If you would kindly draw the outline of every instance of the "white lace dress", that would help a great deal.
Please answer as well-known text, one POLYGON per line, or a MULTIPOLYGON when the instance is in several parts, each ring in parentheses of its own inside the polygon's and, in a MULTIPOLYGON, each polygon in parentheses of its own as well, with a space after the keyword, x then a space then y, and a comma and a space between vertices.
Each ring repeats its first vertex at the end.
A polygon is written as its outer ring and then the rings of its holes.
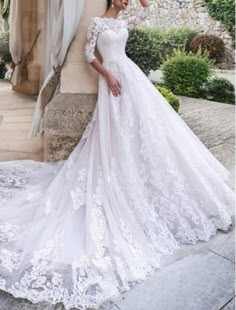
POLYGON ((194 244, 199 240, 207 241, 220 229, 227 230, 232 221, 234 194, 225 182, 229 173, 200 141, 152 84, 145 75, 125 54, 125 47, 128 36, 128 31, 150 14, 150 8, 145 8, 138 15, 124 20, 96 17, 91 19, 88 31, 85 55, 88 62, 95 60, 94 51, 96 45, 103 59, 103 64, 121 83, 122 91, 120 97, 115 97, 109 92, 105 79, 100 75, 98 100, 93 117, 80 142, 67 160, 56 163, 40 163, 26 160, 0 163, 0 288, 18 297, 26 298, 35 303, 45 301, 52 303, 63 302, 67 310, 73 307, 80 309, 98 309, 101 304, 127 290, 135 283, 140 281, 151 275, 160 265, 160 261, 164 255, 170 254, 184 243, 194 244))

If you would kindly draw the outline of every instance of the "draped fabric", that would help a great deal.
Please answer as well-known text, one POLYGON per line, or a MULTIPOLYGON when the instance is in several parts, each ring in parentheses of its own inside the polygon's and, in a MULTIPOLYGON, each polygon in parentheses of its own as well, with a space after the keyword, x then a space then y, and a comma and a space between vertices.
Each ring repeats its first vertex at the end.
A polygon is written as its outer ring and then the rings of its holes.
POLYGON ((84 4, 84 0, 49 0, 47 5, 48 15, 46 29, 46 50, 45 54, 47 58, 46 63, 45 73, 48 73, 39 94, 34 114, 32 126, 30 132, 30 136, 35 136, 38 132, 43 133, 43 116, 45 107, 52 98, 58 86, 60 78, 60 70, 65 60, 67 52, 74 37, 83 11, 84 4))
POLYGON ((13 0, 15 1, 11 1, 10 8, 9 24, 10 26, 10 54, 11 52, 12 59, 15 65, 14 73, 12 77, 12 84, 15 85, 23 80, 21 76, 20 69, 21 69, 19 65, 22 59, 23 55, 22 31, 21 7, 21 0, 13 0))

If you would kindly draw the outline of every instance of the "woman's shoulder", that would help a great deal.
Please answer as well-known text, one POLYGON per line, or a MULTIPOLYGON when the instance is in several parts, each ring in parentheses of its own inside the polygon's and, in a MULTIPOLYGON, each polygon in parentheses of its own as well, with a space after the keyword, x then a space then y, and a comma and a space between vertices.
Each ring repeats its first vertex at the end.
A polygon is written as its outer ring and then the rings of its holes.
POLYGON ((91 17, 89 22, 92 23, 101 23, 102 19, 103 18, 98 16, 95 16, 91 17))
POLYGON ((99 28, 99 26, 101 22, 100 23, 100 18, 96 16, 92 17, 91 17, 88 23, 88 28, 90 28, 98 30, 99 28))

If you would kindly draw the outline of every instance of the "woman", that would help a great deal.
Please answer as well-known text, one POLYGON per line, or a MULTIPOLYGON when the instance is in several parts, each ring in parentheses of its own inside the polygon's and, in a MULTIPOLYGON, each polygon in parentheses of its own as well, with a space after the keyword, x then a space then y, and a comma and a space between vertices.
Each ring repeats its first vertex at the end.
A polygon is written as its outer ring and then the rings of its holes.
POLYGON ((0 288, 18 297, 26 298, 34 302, 47 301, 51 303, 63 302, 67 310, 73 307, 80 309, 98 309, 101 304, 127 290, 134 284, 151 275, 160 265, 160 261, 163 256, 172 253, 184 243, 195 243, 199 240, 208 241, 219 229, 227 231, 232 224, 233 206, 233 193, 225 182, 229 173, 200 141, 156 89, 144 74, 125 54, 125 46, 128 36, 128 31, 145 19, 153 10, 147 0, 139 0, 143 7, 139 14, 124 20, 117 19, 118 13, 128 5, 128 0, 114 0, 111 4, 108 0, 108 9, 104 16, 92 18, 89 25, 85 50, 86 59, 99 73, 99 92, 97 104, 93 117, 80 142, 67 160, 53 164, 28 161, 7 162, 0 165, 1 172, 0 245, 0 288), (97 59, 94 53, 96 45, 101 55, 102 63, 97 59))

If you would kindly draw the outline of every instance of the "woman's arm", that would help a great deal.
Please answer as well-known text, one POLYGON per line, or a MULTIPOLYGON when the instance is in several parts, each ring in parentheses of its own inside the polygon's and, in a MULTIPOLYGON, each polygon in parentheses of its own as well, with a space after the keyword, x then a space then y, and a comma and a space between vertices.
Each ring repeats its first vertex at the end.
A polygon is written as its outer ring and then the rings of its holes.
POLYGON ((142 8, 139 13, 135 15, 127 18, 127 23, 129 31, 130 30, 132 29, 148 18, 148 17, 153 16, 155 15, 156 7, 157 6, 152 3, 151 5, 150 2, 147 0, 139 0, 142 6, 142 8))
POLYGON ((139 0, 141 4, 143 7, 146 7, 150 6, 150 2, 147 0, 139 0))
POLYGON ((109 90, 111 91, 114 96, 119 96, 121 92, 121 87, 119 81, 112 75, 107 70, 96 57, 94 53, 95 51, 96 44, 99 33, 99 26, 96 22, 94 18, 92 18, 89 24, 87 32, 87 37, 85 47, 85 57, 87 62, 90 63, 92 67, 106 79, 109 90))

